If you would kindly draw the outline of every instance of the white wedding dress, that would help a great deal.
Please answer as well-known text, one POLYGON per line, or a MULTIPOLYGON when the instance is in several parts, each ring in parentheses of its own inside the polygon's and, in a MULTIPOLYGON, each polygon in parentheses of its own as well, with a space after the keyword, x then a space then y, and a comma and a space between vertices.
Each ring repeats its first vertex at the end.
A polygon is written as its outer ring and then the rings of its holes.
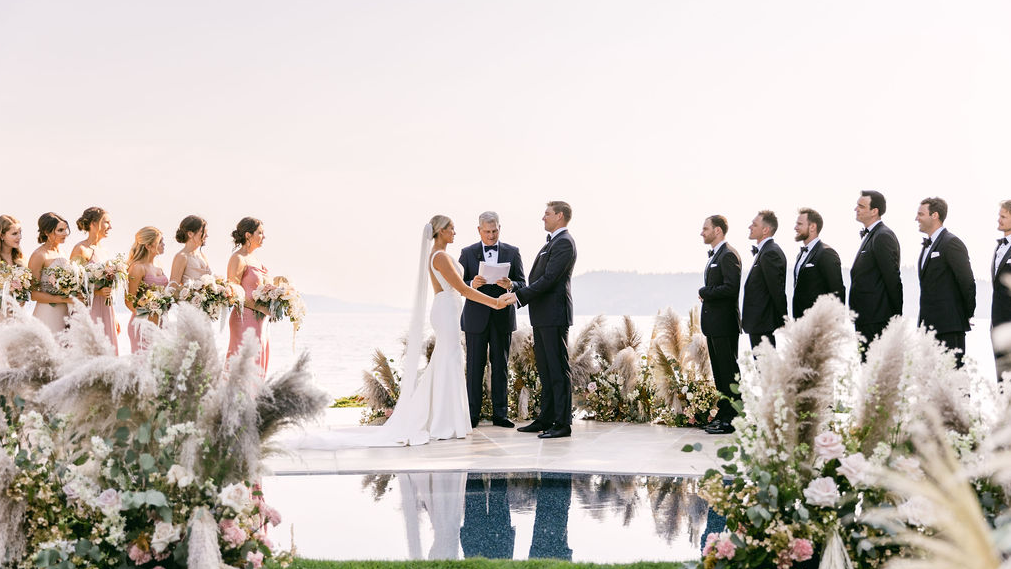
POLYGON ((355 427, 308 433, 297 444, 298 448, 324 450, 352 447, 410 446, 426 444, 432 439, 464 438, 472 431, 467 396, 464 369, 464 359, 460 334, 461 296, 434 267, 435 256, 442 254, 450 258, 457 271, 462 273, 462 267, 443 251, 438 251, 428 259, 428 269, 442 289, 434 295, 430 312, 430 323, 435 332, 436 340, 430 363, 413 386, 402 386, 401 396, 392 414, 384 425, 376 427, 355 427))

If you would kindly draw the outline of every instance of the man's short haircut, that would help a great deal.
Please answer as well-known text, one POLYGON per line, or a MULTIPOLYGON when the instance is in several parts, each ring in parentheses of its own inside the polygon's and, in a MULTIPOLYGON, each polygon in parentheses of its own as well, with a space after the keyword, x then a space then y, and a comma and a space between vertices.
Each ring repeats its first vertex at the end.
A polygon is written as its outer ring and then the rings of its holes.
POLYGON ((555 213, 562 213, 564 219, 566 223, 570 222, 572 217, 572 210, 570 205, 563 201, 549 201, 546 205, 552 208, 555 213))
POLYGON ((1009 213, 1011 213, 1011 200, 1005 200, 1000 203, 1000 208, 1008 212, 1009 213))
POLYGON ((861 190, 861 196, 865 196, 870 198, 869 209, 878 209, 878 216, 884 216, 886 209, 886 201, 884 196, 880 192, 873 190, 861 190))
POLYGON ((778 220, 774 212, 770 210, 762 210, 758 212, 758 213, 763 223, 771 229, 771 235, 775 235, 778 229, 778 220))
POLYGON ((937 213, 940 222, 943 224, 947 216, 948 208, 946 201, 938 197, 931 198, 926 198, 919 203, 922 205, 928 205, 928 214, 932 214, 937 213))
POLYGON ((821 215, 816 211, 810 208, 803 207, 799 209, 798 214, 806 214, 808 222, 816 225, 818 229, 817 230, 820 235, 823 229, 823 219, 821 215))
POLYGON ((724 236, 726 236, 728 229, 728 223, 726 217, 716 214, 718 215, 712 215, 707 218, 711 224, 715 228, 719 227, 722 231, 724 236))
POLYGON ((483 225, 487 223, 493 223, 498 226, 500 225, 499 218, 498 214, 493 211, 485 211, 479 215, 479 225, 483 225))

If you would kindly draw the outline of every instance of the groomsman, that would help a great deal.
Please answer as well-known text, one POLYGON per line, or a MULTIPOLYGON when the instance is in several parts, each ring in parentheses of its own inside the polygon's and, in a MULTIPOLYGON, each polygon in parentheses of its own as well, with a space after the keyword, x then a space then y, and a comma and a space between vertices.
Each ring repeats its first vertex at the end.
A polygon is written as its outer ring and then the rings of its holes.
MULTIPOLYGON (((508 402, 507 398, 508 376, 507 366, 512 332, 516 330, 516 310, 514 305, 498 311, 468 299, 461 314, 461 325, 466 341, 466 375, 469 406, 472 427, 476 427, 480 419, 484 387, 484 374, 490 352, 491 376, 492 423, 497 426, 511 428, 515 426, 508 418, 508 402)), ((488 210, 480 215, 478 229, 481 241, 462 249, 459 261, 464 269, 463 280, 470 286, 495 299, 513 288, 526 285, 521 257, 518 248, 499 240, 500 227, 498 214, 488 210), (488 283, 479 273, 481 262, 492 263, 510 263, 509 274, 495 283, 488 283)))
POLYGON ((842 278, 840 257, 835 250, 820 240, 820 232, 823 226, 823 218, 816 210, 801 207, 795 227, 795 240, 803 243, 795 263, 793 274, 795 282, 792 303, 793 318, 800 318, 815 302, 823 294, 833 294, 845 305, 845 286, 842 278))
POLYGON ((866 358, 866 346, 882 332, 892 317, 902 314, 903 296, 899 265, 900 261, 900 247, 894 233, 880 221, 886 210, 886 200, 880 192, 868 190, 862 192, 855 208, 856 219, 865 226, 860 233, 862 241, 851 269, 851 284, 849 299, 850 309, 856 313, 855 328, 861 336, 862 359, 866 358))
POLYGON ((714 215, 705 219, 701 233, 704 243, 710 246, 704 277, 704 285, 698 292, 702 304, 701 315, 701 330, 706 337, 714 381, 717 388, 727 399, 719 400, 717 416, 705 429, 709 434, 726 434, 734 431, 731 421, 737 414, 730 400, 740 400, 740 395, 731 391, 731 384, 735 383, 739 370, 737 361, 741 324, 738 302, 741 280, 741 261, 738 252, 724 240, 729 225, 723 215, 714 215))
POLYGON ((571 375, 568 356, 568 333, 573 321, 573 311, 570 280, 576 258, 576 246, 566 227, 572 218, 572 208, 564 201, 550 201, 542 218, 548 235, 547 242, 539 252, 531 268, 528 285, 515 288, 514 293, 520 305, 529 305, 529 314, 534 336, 534 347, 536 364, 541 383, 541 408, 539 416, 531 423, 516 430, 523 432, 540 432, 539 438, 557 438, 571 436, 571 375))
POLYGON ((962 368, 965 349, 965 334, 970 328, 970 321, 976 308, 976 289, 967 249, 963 242, 943 226, 948 210, 946 201, 937 197, 922 199, 916 217, 920 231, 929 236, 924 239, 918 263, 920 287, 920 300, 918 324, 934 329, 938 340, 956 353, 956 366, 962 368))
POLYGON ((749 239, 756 241, 757 245, 751 247, 754 260, 744 285, 744 293, 742 311, 742 327, 748 335, 753 349, 765 338, 775 347, 775 339, 773 332, 784 324, 787 313, 787 303, 785 291, 787 260, 782 250, 772 239, 778 228, 778 219, 772 211, 764 210, 758 213, 749 227, 749 239))
MULTIPOLYGON (((1011 199, 1000 203, 998 222, 998 230, 1003 233, 1003 237, 997 240, 997 246, 992 259, 990 275, 993 283, 993 292, 991 314, 991 330, 1002 324, 1011 322, 1011 289, 1003 282, 1004 277, 1011 275, 1011 199)), ((1008 360, 1008 352, 994 344, 994 351, 996 363, 998 381, 1002 381, 1002 372, 1011 371, 1011 364, 1008 360)))

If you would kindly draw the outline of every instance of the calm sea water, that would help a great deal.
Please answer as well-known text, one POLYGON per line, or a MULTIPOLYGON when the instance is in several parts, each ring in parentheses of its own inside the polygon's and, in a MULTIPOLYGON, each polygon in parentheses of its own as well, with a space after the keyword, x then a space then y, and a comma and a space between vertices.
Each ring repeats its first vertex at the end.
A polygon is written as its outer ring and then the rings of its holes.
MULTIPOLYGON (((361 386, 362 373, 371 367, 372 354, 376 348, 382 349, 386 355, 400 362, 403 349, 402 339, 406 335, 410 316, 405 313, 310 313, 293 342, 292 327, 288 322, 270 323, 269 330, 271 345, 269 373, 280 371, 290 366, 301 351, 308 350, 312 356, 312 365, 318 385, 335 397, 351 395, 361 386)), ((967 335, 967 350, 969 357, 975 359, 981 374, 988 377, 995 377, 992 353, 988 332, 989 320, 976 319, 976 328, 967 335)), ((652 331, 654 316, 632 316, 644 341, 648 341, 652 331)), ((128 315, 119 314, 123 331, 120 337, 121 352, 129 352, 129 342, 125 333, 128 315)), ((576 316, 571 332, 573 337, 591 320, 592 316, 576 316)), ((218 331, 218 347, 223 354, 228 344, 228 326, 218 331)), ((530 325, 524 310, 518 314, 518 326, 530 325)), ((622 316, 607 316, 608 325, 619 325, 622 316)), ((748 338, 742 336, 740 346, 742 351, 749 347, 748 338)))

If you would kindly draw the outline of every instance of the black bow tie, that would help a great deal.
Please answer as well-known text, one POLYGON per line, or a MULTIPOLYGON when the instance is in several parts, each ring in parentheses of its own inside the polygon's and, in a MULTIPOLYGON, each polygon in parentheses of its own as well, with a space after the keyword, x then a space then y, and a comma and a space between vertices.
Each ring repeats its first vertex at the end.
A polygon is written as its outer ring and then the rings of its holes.
POLYGON ((484 245, 484 250, 485 252, 492 251, 498 251, 498 244, 494 244, 496 245, 487 246, 489 245, 484 245))
POLYGON ((932 240, 928 237, 925 237, 922 242, 922 246, 923 248, 927 248, 932 244, 932 240))
POLYGON ((751 249, 752 254, 757 256, 760 250, 757 246, 752 246, 751 249))
POLYGON ((809 251, 809 247, 807 246, 803 246, 800 250, 801 254, 807 253, 809 251))
POLYGON ((714 255, 714 251, 713 249, 709 249, 711 250, 707 251, 708 257, 710 257, 710 258, 714 255))
POLYGON ((1009 241, 1006 237, 998 239, 997 238, 997 242, 998 246, 1004 246, 1008 245, 1009 241))
POLYGON ((861 238, 867 237, 866 236, 868 233, 869 235, 870 230, 866 228, 864 228, 860 230, 860 234, 861 238))

